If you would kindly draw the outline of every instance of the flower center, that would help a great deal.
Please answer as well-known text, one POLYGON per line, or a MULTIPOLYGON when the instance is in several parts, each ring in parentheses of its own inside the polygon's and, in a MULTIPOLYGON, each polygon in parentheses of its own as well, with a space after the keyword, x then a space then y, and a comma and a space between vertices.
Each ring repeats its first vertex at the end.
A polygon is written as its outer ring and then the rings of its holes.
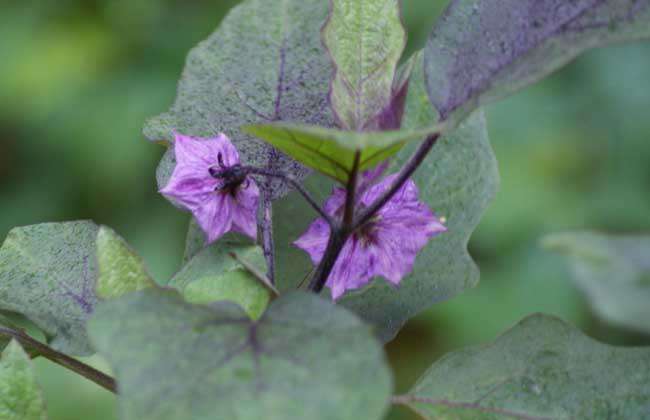
POLYGON ((376 234, 378 230, 378 223, 380 219, 380 216, 375 216, 367 222, 361 226, 353 233, 353 237, 359 241, 359 243, 366 247, 376 242, 377 238, 376 234))
POLYGON ((221 180, 223 184, 217 187, 214 191, 219 191, 224 193, 228 193, 234 196, 241 185, 245 182, 247 182, 247 173, 239 163, 229 167, 224 166, 220 153, 219 155, 219 164, 209 168, 209 173, 213 178, 221 180))

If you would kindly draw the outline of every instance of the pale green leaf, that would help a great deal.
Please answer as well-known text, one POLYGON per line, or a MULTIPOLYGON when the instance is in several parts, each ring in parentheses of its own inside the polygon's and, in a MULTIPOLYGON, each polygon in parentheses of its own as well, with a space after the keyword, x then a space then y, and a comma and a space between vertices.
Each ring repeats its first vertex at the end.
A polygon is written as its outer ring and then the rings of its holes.
POLYGON ((47 418, 44 401, 29 357, 16 341, 11 341, 2 354, 0 361, 0 419, 5 420, 43 420, 47 418))
POLYGON ((614 347, 596 342, 565 322, 553 317, 533 314, 489 345, 469 348, 451 353, 434 364, 407 394, 393 399, 397 403, 406 404, 427 420, 441 419, 476 420, 510 419, 535 420, 580 419, 647 419, 650 402, 650 349, 614 347))
POLYGON ((640 0, 453 0, 431 34, 426 49, 426 64, 427 84, 431 101, 443 116, 457 120, 484 104, 503 98, 541 79, 564 65, 586 50, 618 42, 633 41, 650 37, 650 1, 640 0))
POLYGON ((115 298, 127 293, 155 286, 155 282, 146 271, 143 261, 115 231, 103 225, 99 231, 97 237, 98 276, 96 290, 98 297, 104 299, 115 298))
MULTIPOLYGON (((319 30, 327 17, 328 3, 321 0, 247 0, 232 9, 215 32, 190 52, 179 85, 175 103, 169 111, 148 121, 144 129, 145 136, 151 140, 172 140, 172 130, 188 135, 207 137, 223 131, 236 145, 244 164, 280 170, 301 180, 308 172, 304 167, 266 144, 240 131, 239 126, 249 123, 285 121, 331 126, 333 121, 327 98, 332 69, 329 59, 322 45, 319 30)), ((161 165, 159 181, 164 185, 174 165, 171 151, 161 165)), ((260 185, 276 198, 284 194, 288 187, 275 179, 272 183, 260 185)))
POLYGON ((90 333, 99 351, 110 363, 120 385, 119 402, 122 420, 203 420, 216 418, 246 420, 277 420, 298 419, 321 420, 379 420, 385 412, 391 388, 391 377, 381 346, 372 336, 369 328, 347 311, 310 294, 292 293, 277 299, 258 322, 252 322, 234 305, 219 303, 208 306, 187 304, 176 292, 150 289, 100 304, 89 325, 90 333))
POLYGON ((349 130, 362 131, 386 108, 391 106, 393 95, 393 85, 396 69, 406 43, 406 34, 401 21, 399 0, 332 0, 329 20, 323 29, 323 41, 331 55, 335 70, 330 97, 333 110, 341 127, 349 130))
POLYGON ((261 273, 266 273, 266 264, 263 253, 260 247, 224 238, 218 242, 196 253, 182 269, 170 281, 169 286, 176 288, 181 291, 187 300, 194 303, 209 303, 217 301, 231 301, 242 307, 251 318, 255 319, 259 318, 268 305, 272 292, 245 267, 239 262, 233 258, 232 254, 252 265, 261 273))
POLYGON ((430 126, 411 130, 401 130, 378 132, 359 132, 345 131, 315 126, 309 126, 278 123, 274 124, 262 124, 243 127, 244 131, 264 140, 307 166, 346 184, 354 166, 355 153, 360 150, 360 170, 375 166, 398 152, 407 141, 422 140, 427 136, 442 130, 443 126, 434 124, 430 126))
POLYGON ((595 313, 605 320, 616 325, 650 333, 650 235, 609 235, 592 232, 575 232, 550 235, 543 239, 544 246, 566 256, 570 261, 575 283, 587 297, 595 313))
POLYGON ((0 251, 0 310, 11 311, 25 316, 44 332, 53 348, 67 354, 78 355, 87 355, 92 353, 92 349, 88 341, 85 329, 85 324, 98 300, 95 294, 97 272, 96 249, 97 226, 88 220, 79 222, 51 223, 12 229, 8 235, 0 251))

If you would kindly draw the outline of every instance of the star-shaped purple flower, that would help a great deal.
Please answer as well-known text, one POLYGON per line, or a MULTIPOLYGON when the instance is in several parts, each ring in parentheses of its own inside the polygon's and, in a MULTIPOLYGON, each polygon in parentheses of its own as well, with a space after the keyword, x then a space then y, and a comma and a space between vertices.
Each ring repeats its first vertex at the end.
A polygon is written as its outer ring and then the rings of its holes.
POLYGON ((174 147, 176 166, 168 183, 160 192, 192 212, 199 225, 206 234, 208 243, 213 243, 227 232, 235 231, 256 239, 257 235, 257 226, 256 217, 260 192, 254 180, 237 170, 241 168, 238 152, 226 135, 222 134, 214 138, 194 138, 176 133, 174 147))
MULTIPOLYGON (((414 181, 408 180, 374 218, 356 231, 346 242, 325 284, 331 289, 333 299, 338 299, 348 290, 361 288, 368 283, 376 276, 382 276, 394 285, 398 285, 402 278, 412 271, 416 255, 431 238, 447 230, 442 223, 426 205, 418 200, 418 191, 414 181)), ((330 233, 329 225, 322 217, 311 224, 308 229, 294 244, 308 253, 314 264, 320 263, 326 249, 330 233)), ((367 207, 392 185, 396 175, 389 176, 374 185, 369 185, 370 178, 378 176, 381 170, 365 176, 359 188, 358 207, 367 207)), ((340 218, 345 199, 345 189, 335 188, 332 195, 326 202, 324 206, 325 211, 334 217, 340 218)))

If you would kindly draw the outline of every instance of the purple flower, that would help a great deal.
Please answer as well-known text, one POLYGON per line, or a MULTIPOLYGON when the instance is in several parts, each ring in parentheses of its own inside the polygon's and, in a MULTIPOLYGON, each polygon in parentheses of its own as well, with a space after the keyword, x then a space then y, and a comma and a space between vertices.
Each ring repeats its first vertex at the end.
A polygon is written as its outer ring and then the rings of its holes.
MULTIPOLYGON (((331 289, 333 299, 338 299, 348 290, 360 288, 369 283, 374 276, 382 276, 394 285, 398 285, 402 278, 412 271, 417 253, 425 246, 429 239, 445 231, 446 227, 436 217, 426 204, 419 201, 417 186, 409 179, 385 206, 377 214, 374 218, 352 234, 345 244, 325 284, 331 289)), ((329 225, 324 219, 320 218, 311 224, 308 229, 294 244, 308 253, 314 264, 320 263, 326 248, 330 233, 329 225)), ((392 185, 396 175, 389 176, 374 185, 369 184, 369 177, 377 176, 379 171, 365 176, 361 183, 358 207, 367 207, 392 185)), ((345 189, 335 188, 331 197, 326 201, 324 208, 327 213, 339 218, 345 201, 345 189)))
POLYGON ((259 189, 253 180, 242 173, 238 152, 226 135, 222 134, 214 138, 203 139, 190 137, 175 133, 174 149, 176 160, 176 166, 168 183, 160 192, 191 211, 200 226, 206 234, 208 243, 212 243, 229 231, 235 231, 256 239, 257 235, 256 215, 259 201, 259 189))

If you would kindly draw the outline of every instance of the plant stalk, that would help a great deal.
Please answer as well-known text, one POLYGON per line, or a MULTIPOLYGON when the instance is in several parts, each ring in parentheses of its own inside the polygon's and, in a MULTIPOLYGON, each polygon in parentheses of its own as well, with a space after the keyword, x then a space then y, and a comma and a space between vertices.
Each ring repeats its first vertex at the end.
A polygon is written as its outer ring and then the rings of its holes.
POLYGON ((427 138, 414 153, 409 160, 403 167, 395 180, 389 189, 388 189, 369 206, 361 212, 358 217, 352 225, 352 230, 355 230, 366 223, 375 216, 378 211, 401 189, 404 184, 419 167, 440 137, 440 133, 435 133, 427 138))
POLYGON ((266 276, 273 286, 275 283, 275 246, 273 236, 272 203, 268 193, 264 190, 262 201, 262 211, 260 223, 262 239, 262 246, 267 265, 267 272, 266 276))
POLYGON ((316 212, 327 221, 330 226, 333 226, 335 223, 334 219, 323 209, 301 183, 291 176, 278 172, 266 169, 246 166, 242 168, 245 171, 250 174, 276 178, 284 181, 292 186, 300 193, 316 212))
POLYGON ((10 337, 16 340, 29 352, 33 352, 51 361, 80 375, 113 393, 117 393, 117 388, 115 380, 111 377, 99 371, 94 368, 64 354, 59 352, 40 342, 23 332, 4 327, 0 327, 0 335, 10 337))

